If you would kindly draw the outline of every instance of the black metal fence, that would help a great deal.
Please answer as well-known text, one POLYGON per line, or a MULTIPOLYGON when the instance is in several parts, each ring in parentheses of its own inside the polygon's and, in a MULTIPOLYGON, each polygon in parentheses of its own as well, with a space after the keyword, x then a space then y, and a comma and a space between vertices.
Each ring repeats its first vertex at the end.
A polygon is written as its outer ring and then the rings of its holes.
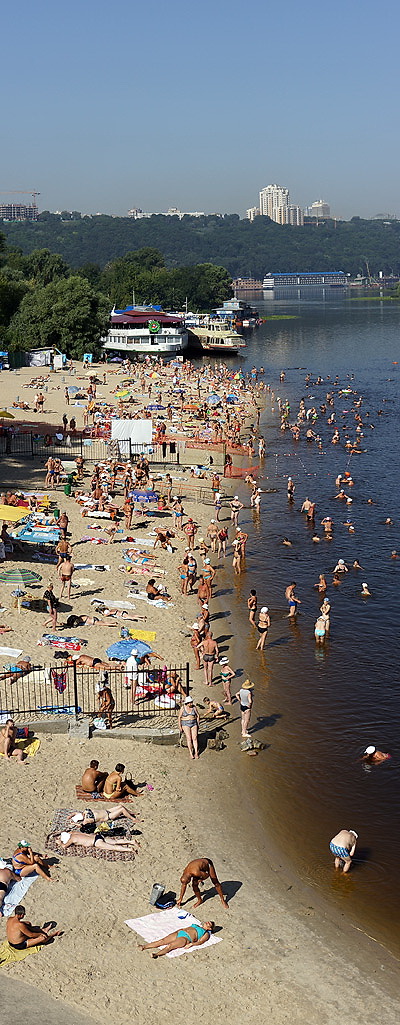
POLYGON ((182 700, 189 692, 189 663, 179 666, 139 668, 136 681, 124 668, 103 669, 100 664, 97 668, 67 663, 61 659, 46 666, 35 666, 26 671, 11 666, 0 675, 0 718, 25 715, 51 718, 59 714, 98 716, 103 697, 99 692, 101 686, 109 687, 115 704, 112 715, 114 722, 126 725, 139 719, 176 714, 182 700), (133 703, 133 692, 135 688, 135 699, 133 703))
MULTIPOLYGON (((101 462, 113 456, 113 444, 102 438, 92 438, 85 434, 78 432, 57 438, 56 434, 47 434, 41 435, 31 432, 17 433, 7 430, 5 434, 0 432, 0 458, 32 459, 47 460, 49 455, 62 459, 74 460, 78 456, 82 456, 87 462, 101 462)), ((150 446, 150 451, 146 445, 134 444, 129 440, 118 444, 120 457, 133 460, 141 455, 145 454, 149 462, 157 464, 179 463, 180 444, 174 441, 150 446)))

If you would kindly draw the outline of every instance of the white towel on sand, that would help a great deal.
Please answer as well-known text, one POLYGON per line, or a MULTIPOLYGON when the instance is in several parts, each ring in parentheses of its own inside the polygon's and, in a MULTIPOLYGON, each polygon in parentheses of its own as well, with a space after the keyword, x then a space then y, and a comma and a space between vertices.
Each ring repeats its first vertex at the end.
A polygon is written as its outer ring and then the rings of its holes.
POLYGON ((27 891, 32 884, 38 877, 35 875, 21 878, 16 882, 14 882, 5 896, 2 910, 5 917, 11 916, 16 906, 21 903, 27 891))
POLYGON ((143 600, 149 605, 159 608, 173 608, 174 604, 171 602, 166 602, 161 599, 156 599, 152 600, 148 598, 146 593, 128 592, 128 597, 133 597, 138 600, 143 600))
MULTIPOLYGON (((202 924, 199 920, 189 913, 186 914, 184 918, 178 918, 185 913, 179 907, 174 908, 148 915, 135 919, 130 919, 125 921, 128 927, 139 934, 143 938, 145 942, 153 942, 154 940, 161 939, 174 931, 182 929, 185 930, 189 926, 202 924)), ((207 947, 220 942, 222 938, 211 935, 209 939, 199 947, 187 947, 179 948, 165 955, 170 958, 193 952, 197 950, 203 950, 207 947)))

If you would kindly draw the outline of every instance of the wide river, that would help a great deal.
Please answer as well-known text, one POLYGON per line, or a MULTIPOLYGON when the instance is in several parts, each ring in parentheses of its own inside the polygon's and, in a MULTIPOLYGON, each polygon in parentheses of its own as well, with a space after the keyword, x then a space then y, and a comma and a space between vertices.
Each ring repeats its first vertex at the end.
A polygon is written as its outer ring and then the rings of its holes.
MULTIPOLYGON (((249 489, 238 481, 238 491, 247 504, 240 521, 249 534, 247 570, 234 585, 242 625, 240 641, 236 639, 235 662, 256 684, 254 728, 269 748, 256 759, 243 758, 243 769, 258 813, 299 875, 331 900, 357 925, 400 956, 399 914, 400 910, 400 728, 399 609, 400 561, 391 558, 392 549, 400 549, 399 414, 400 304, 334 294, 327 300, 313 296, 257 303, 262 316, 280 315, 294 318, 269 320, 248 337, 246 354, 231 365, 265 367, 265 379, 280 397, 289 399, 293 419, 302 395, 308 406, 320 406, 336 374, 345 388, 348 384, 363 395, 363 453, 350 458, 343 445, 331 445, 332 430, 322 416, 315 425, 323 440, 322 452, 302 439, 296 444, 288 432, 280 432, 277 408, 269 399, 261 425, 268 448, 260 485, 264 490, 260 520, 249 510, 249 489), (340 828, 353 828, 360 834, 356 857, 349 875, 335 874, 328 842, 340 828), (269 606, 272 624, 264 655, 255 651, 256 636, 247 621, 246 599, 251 586, 257 589, 260 604, 269 606), (332 607, 330 640, 316 648, 313 628, 320 602, 314 586, 320 572, 326 573, 332 607), (284 589, 294 579, 302 603, 296 626, 288 624, 284 589), (321 543, 315 543, 299 509, 306 495, 317 503, 316 524, 321 543), (370 769, 359 761, 368 743, 391 753, 391 761, 370 769), (348 471, 353 475, 352 506, 336 500, 335 477, 348 471), (332 570, 340 557, 350 565, 358 558, 363 570, 350 570, 339 587, 332 585, 332 570), (334 520, 333 541, 325 541, 320 521, 328 512, 334 520), (285 493, 288 474, 296 483, 295 503, 290 507, 285 493), (323 386, 305 387, 305 373, 323 377, 323 386), (367 581, 372 597, 361 598, 361 584, 367 581), (351 535, 343 522, 350 516, 356 528, 351 535), (281 544, 285 535, 293 542, 290 549, 281 544), (280 370, 287 372, 284 384, 279 384, 280 370), (389 515, 394 525, 384 525, 389 515)), ((348 424, 350 437, 355 438, 354 418, 346 413, 352 401, 344 396, 335 398, 337 424, 348 424)))

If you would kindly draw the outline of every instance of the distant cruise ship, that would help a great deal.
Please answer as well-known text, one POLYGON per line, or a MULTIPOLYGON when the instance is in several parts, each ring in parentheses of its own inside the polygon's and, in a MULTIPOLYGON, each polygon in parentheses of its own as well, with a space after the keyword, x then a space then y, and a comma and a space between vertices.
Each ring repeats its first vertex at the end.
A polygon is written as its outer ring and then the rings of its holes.
POLYGON ((332 272, 269 273, 264 277, 263 284, 263 290, 291 289, 306 288, 346 288, 348 283, 346 274, 342 271, 330 271, 332 272))

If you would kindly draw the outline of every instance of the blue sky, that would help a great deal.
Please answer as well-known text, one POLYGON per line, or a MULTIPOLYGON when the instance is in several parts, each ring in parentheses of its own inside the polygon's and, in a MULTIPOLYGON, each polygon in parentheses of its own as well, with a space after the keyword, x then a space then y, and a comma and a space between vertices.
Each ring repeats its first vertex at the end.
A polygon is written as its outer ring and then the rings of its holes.
POLYGON ((184 210, 237 212, 243 217, 246 207, 258 204, 258 191, 274 181, 289 188, 291 201, 303 206, 323 197, 337 216, 370 216, 383 212, 400 214, 398 105, 399 85, 398 45, 400 12, 392 0, 381 8, 371 1, 324 4, 309 0, 307 4, 228 0, 206 0, 195 6, 182 0, 135 2, 131 0, 72 0, 66 5, 17 1, 2 12, 2 83, 3 105, 0 189, 39 189, 39 208, 125 214, 131 206, 162 212, 172 205, 184 210))

